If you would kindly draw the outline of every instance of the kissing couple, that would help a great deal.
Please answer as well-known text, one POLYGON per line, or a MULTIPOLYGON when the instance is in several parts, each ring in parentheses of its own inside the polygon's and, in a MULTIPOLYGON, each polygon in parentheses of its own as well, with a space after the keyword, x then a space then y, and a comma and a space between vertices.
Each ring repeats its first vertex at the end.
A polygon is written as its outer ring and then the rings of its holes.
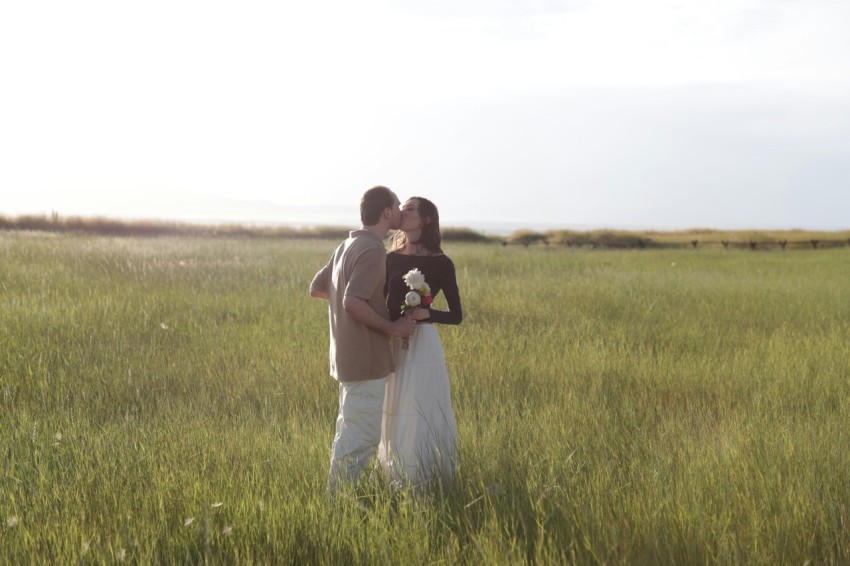
POLYGON ((379 465, 393 489, 407 487, 426 490, 452 481, 457 463, 457 429, 451 401, 447 366, 436 324, 461 324, 462 311, 454 264, 442 251, 438 210, 430 200, 420 197, 409 198, 402 207, 396 193, 381 185, 365 191, 360 202, 361 229, 355 230, 337 247, 327 264, 317 272, 309 287, 311 296, 328 300, 330 375, 339 382, 339 409, 331 454, 328 491, 335 495, 342 485, 356 485, 376 452, 379 465), (448 310, 433 309, 433 300, 442 290, 448 310), (391 230, 396 230, 388 253, 383 240, 391 230))

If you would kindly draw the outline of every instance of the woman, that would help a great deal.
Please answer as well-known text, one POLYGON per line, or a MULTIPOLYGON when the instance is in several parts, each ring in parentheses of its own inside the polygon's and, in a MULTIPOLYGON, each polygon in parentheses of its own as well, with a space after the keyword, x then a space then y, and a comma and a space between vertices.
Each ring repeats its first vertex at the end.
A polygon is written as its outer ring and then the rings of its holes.
POLYGON ((407 344, 395 339, 396 370, 388 379, 386 386, 379 461, 394 487, 420 487, 453 480, 457 456, 457 430, 451 402, 447 368, 441 343, 434 324, 461 324, 462 312, 454 265, 442 251, 438 211, 434 204, 425 198, 413 197, 404 204, 402 225, 387 256, 387 301, 391 319, 395 320, 404 315, 413 317, 417 322, 417 328, 407 344), (422 306, 402 312, 402 306, 409 291, 403 276, 416 268, 424 275, 433 299, 442 290, 448 306, 448 311, 432 309, 428 300, 422 301, 422 306))

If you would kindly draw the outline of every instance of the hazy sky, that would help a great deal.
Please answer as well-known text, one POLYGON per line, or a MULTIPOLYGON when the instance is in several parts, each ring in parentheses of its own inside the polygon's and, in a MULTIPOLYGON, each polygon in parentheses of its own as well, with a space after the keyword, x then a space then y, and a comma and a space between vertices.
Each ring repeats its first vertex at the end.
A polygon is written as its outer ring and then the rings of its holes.
POLYGON ((445 225, 479 226, 676 228, 680 227, 841 229, 850 227, 850 4, 839 0, 459 0, 408 2, 377 0, 308 2, 266 1, 42 1, 3 2, 0 15, 0 214, 45 213, 296 223, 357 223, 357 202, 364 188, 384 183, 403 197, 420 194, 436 201, 445 225))

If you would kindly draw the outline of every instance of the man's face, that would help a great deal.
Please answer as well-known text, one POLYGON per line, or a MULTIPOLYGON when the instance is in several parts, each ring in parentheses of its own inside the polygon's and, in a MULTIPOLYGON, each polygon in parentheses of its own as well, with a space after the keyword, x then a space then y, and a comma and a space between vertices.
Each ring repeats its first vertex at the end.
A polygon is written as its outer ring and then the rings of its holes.
POLYGON ((393 203, 390 207, 391 216, 390 219, 390 228, 394 230, 398 230, 401 226, 402 222, 402 217, 401 204, 397 196, 393 192, 393 203))

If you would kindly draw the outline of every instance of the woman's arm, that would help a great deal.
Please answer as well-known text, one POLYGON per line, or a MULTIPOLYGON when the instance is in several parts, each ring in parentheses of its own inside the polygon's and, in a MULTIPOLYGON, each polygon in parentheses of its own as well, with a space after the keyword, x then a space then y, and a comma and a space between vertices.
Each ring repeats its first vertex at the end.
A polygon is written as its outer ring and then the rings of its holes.
POLYGON ((446 257, 446 261, 441 266, 441 276, 442 290, 446 299, 448 311, 443 311, 430 309, 430 317, 428 320, 433 323, 444 324, 451 324, 456 325, 461 323, 463 318, 461 302, 459 291, 456 279, 456 274, 453 262, 446 257))

